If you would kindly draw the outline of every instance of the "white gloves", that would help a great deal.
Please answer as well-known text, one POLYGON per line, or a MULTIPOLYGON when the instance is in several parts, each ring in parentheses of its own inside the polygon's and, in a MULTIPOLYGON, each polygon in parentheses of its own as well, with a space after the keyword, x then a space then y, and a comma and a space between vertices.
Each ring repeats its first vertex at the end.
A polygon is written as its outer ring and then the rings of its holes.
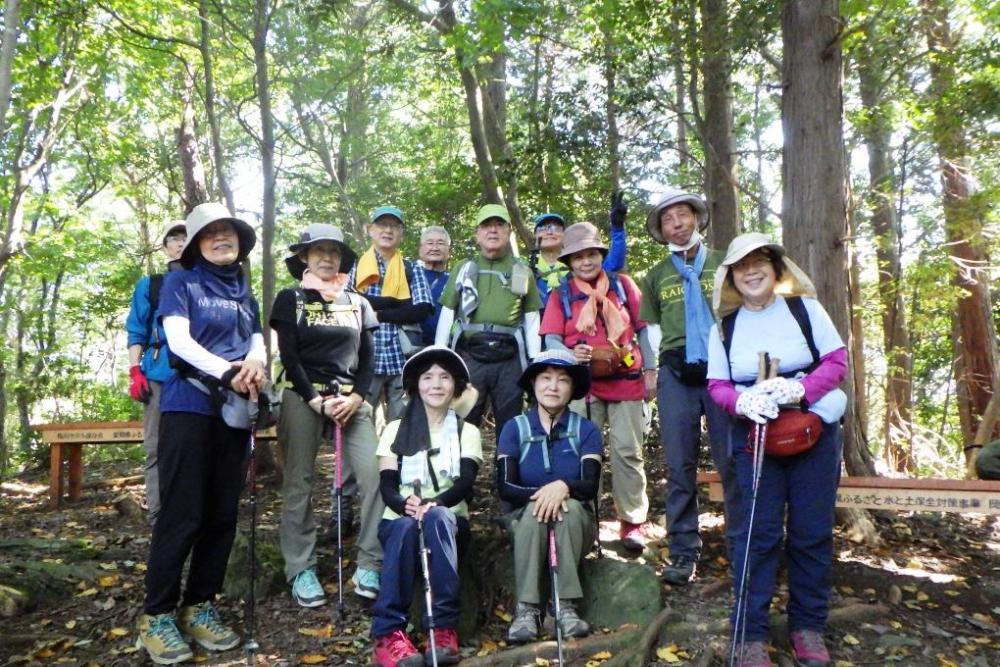
POLYGON ((749 390, 755 393, 768 395, 773 398, 778 405, 798 405, 804 397, 805 390, 801 382, 780 377, 776 377, 753 385, 749 390))
POLYGON ((767 420, 777 418, 779 411, 777 401, 767 392, 754 391, 755 387, 739 394, 735 407, 737 413, 759 424, 764 424, 767 420))

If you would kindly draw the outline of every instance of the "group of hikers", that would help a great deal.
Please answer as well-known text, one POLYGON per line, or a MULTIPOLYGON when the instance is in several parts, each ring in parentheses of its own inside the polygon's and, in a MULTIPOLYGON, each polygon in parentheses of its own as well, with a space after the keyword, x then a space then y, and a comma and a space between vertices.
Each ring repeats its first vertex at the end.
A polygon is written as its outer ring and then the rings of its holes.
MULTIPOLYGON (((591 630, 581 615, 580 563, 594 545, 603 462, 610 460, 611 491, 623 549, 637 553, 646 547, 649 506, 642 444, 648 425, 648 401, 656 400, 667 471, 666 522, 670 557, 660 575, 667 584, 683 586, 694 579, 701 551, 696 476, 704 416, 713 459, 723 481, 727 547, 733 583, 733 665, 769 666, 769 611, 781 557, 787 562, 789 639, 796 665, 819 667, 831 663, 823 638, 828 610, 835 494, 840 472, 846 350, 806 275, 765 234, 742 234, 722 254, 700 236, 708 221, 707 203, 695 193, 671 190, 649 212, 645 230, 667 253, 638 283, 624 275, 627 207, 620 193, 612 198, 609 247, 593 223, 571 224, 551 211, 534 217, 536 247, 527 261, 512 251, 510 215, 504 205, 486 204, 475 215, 476 254, 449 267, 451 237, 442 226, 422 228, 417 263, 402 257, 405 214, 391 205, 375 209, 366 228, 372 244, 359 256, 336 225, 312 224, 301 230, 284 263, 297 284, 278 293, 270 313, 284 380, 278 431, 283 467, 280 545, 292 598, 306 608, 328 602, 317 572, 318 525, 313 498, 317 451, 337 439, 336 531, 355 532, 352 505, 359 507, 353 591, 372 603, 374 663, 387 667, 458 662, 459 556, 470 547, 469 504, 485 452, 492 450, 493 488, 513 546, 515 610, 506 638, 513 643, 534 642, 548 613, 561 637, 581 637, 591 630), (407 634, 414 589, 423 577, 428 591, 422 652, 407 634), (488 403, 496 426, 495 444, 484 446, 480 429, 488 403)), ((137 283, 127 324, 132 397, 145 403, 146 490, 152 533, 138 643, 158 665, 191 660, 190 640, 209 650, 231 650, 241 637, 221 620, 212 602, 222 587, 250 455, 250 411, 265 388, 265 349, 259 312, 242 265, 257 240, 252 227, 218 203, 204 203, 161 234, 170 270, 137 283)))

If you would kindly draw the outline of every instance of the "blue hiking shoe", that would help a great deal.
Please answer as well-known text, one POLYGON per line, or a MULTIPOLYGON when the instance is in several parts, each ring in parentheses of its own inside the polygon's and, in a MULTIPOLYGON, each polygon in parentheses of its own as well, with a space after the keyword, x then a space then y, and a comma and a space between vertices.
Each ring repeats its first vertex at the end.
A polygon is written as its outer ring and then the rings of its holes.
POLYGON ((296 575, 292 584, 292 595, 296 602, 302 607, 311 608, 321 606, 327 603, 324 591, 315 573, 314 568, 307 568, 296 575))
POLYGON ((360 596, 369 599, 376 599, 380 588, 380 575, 377 571, 364 568, 358 567, 353 575, 352 580, 355 586, 354 593, 360 596))

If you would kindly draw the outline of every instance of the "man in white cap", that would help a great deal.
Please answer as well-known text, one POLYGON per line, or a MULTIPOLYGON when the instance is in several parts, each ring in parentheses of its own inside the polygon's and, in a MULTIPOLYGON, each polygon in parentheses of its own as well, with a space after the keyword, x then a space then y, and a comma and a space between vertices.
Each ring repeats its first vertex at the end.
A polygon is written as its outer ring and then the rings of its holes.
POLYGON ((702 545, 698 530, 698 510, 696 478, 702 415, 706 417, 713 460, 723 481, 727 542, 730 546, 741 523, 741 504, 727 443, 728 417, 708 395, 706 378, 708 334, 714 322, 710 305, 714 274, 723 257, 723 253, 708 248, 699 234, 708 223, 708 206, 699 195, 672 189, 659 201, 647 218, 647 230, 654 240, 669 247, 669 256, 651 269, 641 282, 642 296, 639 317, 648 323, 650 344, 659 354, 659 371, 645 371, 647 388, 656 388, 661 438, 668 470, 666 509, 670 561, 661 575, 668 584, 684 585, 694 577, 702 545))
MULTIPOLYGON (((153 524, 159 511, 159 490, 157 468, 158 435, 160 416, 160 396, 162 385, 174 375, 174 370, 170 367, 165 335, 157 320, 160 290, 165 275, 160 273, 142 277, 135 286, 126 323, 130 381, 129 392, 133 399, 143 403, 143 441, 145 453, 144 471, 149 524, 153 524)), ((178 260, 185 246, 187 238, 184 220, 169 222, 159 237, 162 249, 168 260, 167 271, 179 268, 178 260)))

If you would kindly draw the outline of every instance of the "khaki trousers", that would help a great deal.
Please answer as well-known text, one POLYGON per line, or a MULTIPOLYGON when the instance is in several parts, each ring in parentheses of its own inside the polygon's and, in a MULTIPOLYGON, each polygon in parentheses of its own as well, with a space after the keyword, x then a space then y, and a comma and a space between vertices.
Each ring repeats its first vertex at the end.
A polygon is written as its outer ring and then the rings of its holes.
POLYGON ((641 400, 610 402, 590 396, 588 412, 587 399, 572 401, 570 409, 591 421, 606 434, 607 451, 610 459, 612 478, 612 494, 618 518, 629 523, 638 524, 646 522, 649 505, 646 489, 647 482, 644 468, 643 445, 645 425, 644 404, 641 400))
MULTIPOLYGON (((295 391, 287 388, 283 393, 281 414, 278 427, 284 462, 283 501, 279 534, 286 576, 290 582, 299 572, 316 565, 315 549, 317 530, 312 501, 316 456, 320 446, 330 446, 333 422, 315 413, 295 391)), ((359 490, 360 512, 360 529, 357 539, 357 561, 359 567, 378 571, 381 567, 382 551, 378 538, 378 525, 385 508, 379 490, 379 479, 375 454, 377 442, 372 419, 372 407, 365 401, 343 428, 342 438, 344 455, 356 477, 359 490)))
MULTIPOLYGON (((548 544, 547 524, 539 522, 532 514, 535 503, 530 501, 522 510, 516 510, 513 514, 511 525, 514 547, 514 564, 516 583, 516 601, 537 604, 543 603, 542 591, 549 590, 548 544)), ((560 599, 575 600, 582 598, 583 594, 579 576, 579 566, 583 557, 589 550, 594 540, 595 524, 593 514, 577 500, 568 499, 568 511, 563 513, 563 520, 554 523, 555 538, 558 560, 557 576, 560 599)))

